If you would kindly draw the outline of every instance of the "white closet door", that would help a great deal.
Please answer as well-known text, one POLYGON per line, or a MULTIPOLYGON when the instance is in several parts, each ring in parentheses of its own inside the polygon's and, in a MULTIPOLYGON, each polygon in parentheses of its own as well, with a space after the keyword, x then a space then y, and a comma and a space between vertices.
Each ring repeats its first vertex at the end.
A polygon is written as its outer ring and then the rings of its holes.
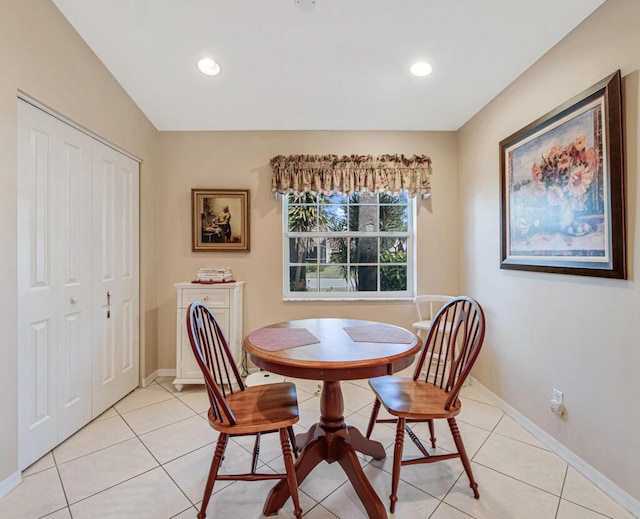
POLYGON ((138 188, 139 166, 135 161, 98 142, 94 142, 93 155, 93 207, 94 221, 102 223, 95 229, 93 242, 94 264, 94 301, 96 312, 94 324, 93 399, 93 413, 95 417, 138 385, 139 372, 138 313, 138 261, 139 251, 138 220, 138 188))
POLYGON ((18 148, 18 324, 20 469, 26 467, 89 421, 91 413, 91 296, 92 292, 90 239, 91 235, 91 139, 87 136, 26 103, 19 101, 18 148))
POLYGON ((59 423, 58 434, 59 443, 91 421, 92 411, 91 387, 93 295, 92 260, 91 242, 93 226, 91 221, 92 165, 92 138, 64 123, 60 123, 58 194, 57 224, 58 228, 57 252, 59 264, 58 314, 59 318, 58 343, 59 349, 59 423))

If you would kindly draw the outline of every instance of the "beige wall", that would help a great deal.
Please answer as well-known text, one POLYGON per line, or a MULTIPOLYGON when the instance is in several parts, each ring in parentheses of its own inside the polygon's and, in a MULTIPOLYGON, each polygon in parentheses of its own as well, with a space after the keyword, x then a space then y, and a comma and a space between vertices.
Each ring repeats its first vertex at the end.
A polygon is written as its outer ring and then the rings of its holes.
POLYGON ((460 188, 462 288, 484 304, 489 324, 486 343, 474 374, 485 385, 634 497, 640 499, 639 471, 640 449, 640 418, 638 374, 640 370, 640 290, 638 286, 640 231, 638 211, 638 153, 640 38, 640 3, 636 0, 609 0, 597 11, 464 126, 459 135, 460 188), (616 70, 620 68, 623 74, 627 208, 628 281, 500 270, 499 173, 498 142, 616 70), (553 387, 565 392, 567 415, 561 419, 550 413, 548 405, 553 387))
POLYGON ((457 189, 457 137, 453 132, 329 132, 294 131, 290 132, 160 132, 160 179, 160 235, 158 364, 160 368, 175 368, 175 293, 173 283, 193 279, 199 267, 232 267, 235 279, 246 281, 244 333, 268 323, 315 316, 337 316, 377 319, 410 326, 414 308, 408 302, 282 302, 282 203, 271 195, 271 171, 268 159, 279 154, 323 154, 382 153, 427 154, 433 159, 432 199, 418 201, 418 292, 441 293, 456 293, 458 288, 458 213, 456 205, 457 189), (251 252, 247 253, 191 252, 190 188, 250 189, 251 252))
POLYGON ((2 66, 0 77, 0 244, 0 294, 0 334, 0 417, 0 483, 17 471, 17 389, 16 300, 17 238, 16 234, 17 178, 17 91, 21 91, 142 159, 141 172, 141 310, 142 348, 147 350, 145 369, 147 373, 155 368, 156 309, 157 305, 156 280, 157 192, 158 155, 157 150, 158 133, 155 129, 49 0, 2 0, 0 11, 0 62, 2 66))

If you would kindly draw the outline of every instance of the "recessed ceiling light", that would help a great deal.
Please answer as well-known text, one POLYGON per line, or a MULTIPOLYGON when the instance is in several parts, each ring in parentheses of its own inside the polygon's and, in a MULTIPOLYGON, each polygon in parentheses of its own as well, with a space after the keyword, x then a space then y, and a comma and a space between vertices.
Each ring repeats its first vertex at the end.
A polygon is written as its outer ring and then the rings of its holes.
POLYGON ((421 77, 429 75, 432 71, 432 66, 425 62, 417 62, 411 66, 410 70, 413 75, 421 77))
POLYGON ((221 70, 219 64, 211 58, 203 58, 198 61, 198 68, 203 74, 211 76, 215 76, 219 74, 221 70))

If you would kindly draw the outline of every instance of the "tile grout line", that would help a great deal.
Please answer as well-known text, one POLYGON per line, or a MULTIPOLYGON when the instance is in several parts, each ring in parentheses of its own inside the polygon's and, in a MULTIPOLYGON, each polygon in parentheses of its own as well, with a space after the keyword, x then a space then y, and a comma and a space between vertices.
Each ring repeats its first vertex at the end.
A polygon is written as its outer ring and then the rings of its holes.
MULTIPOLYGON (((100 452, 116 445, 118 445, 136 438, 154 460, 157 464, 157 466, 125 479, 115 484, 103 489, 73 503, 74 505, 107 491, 159 468, 162 468, 163 472, 167 475, 185 497, 190 504, 195 505, 185 493, 181 487, 177 484, 166 470, 163 465, 149 449, 145 443, 117 409, 114 406, 113 408, 117 416, 120 417, 133 434, 133 437, 103 448, 67 461, 66 463, 77 460, 95 453, 100 452)), ((71 506, 67 498, 62 479, 58 470, 58 472, 68 506, 71 515, 71 506)), ((196 448, 195 450, 184 454, 167 462, 168 463, 197 450, 196 448)), ((194 417, 189 417, 172 424, 166 424, 168 426, 194 417)), ((58 465, 54 456, 54 460, 57 469, 58 465)), ((154 431, 160 430, 161 428, 154 429, 154 431)))
MULTIPOLYGON (((478 463, 475 459, 475 457, 493 434, 494 434, 498 426, 506 415, 503 412, 501 417, 495 424, 487 436, 482 442, 474 454, 469 459, 470 466, 472 462, 478 463)), ((465 515, 470 515, 454 506, 444 502, 446 498, 453 489, 458 482, 462 477, 466 476, 466 472, 463 467, 462 471, 454 483, 449 489, 443 498, 441 502, 444 503, 458 511, 465 513, 465 515)), ((478 482, 478 488, 480 488, 480 484, 478 482)), ((478 427, 482 430, 484 428, 478 427)), ((461 420, 464 423, 468 423, 461 420)), ((468 425, 473 425, 472 423, 468 425)))
POLYGON ((474 464, 475 463, 484 468, 491 471, 504 476, 512 480, 528 486, 535 489, 546 493, 556 498, 561 499, 561 495, 557 495, 550 491, 539 487, 528 482, 522 480, 516 477, 479 462, 474 460, 474 464))
MULTIPOLYGON (((123 420, 131 430, 137 439, 150 455, 156 462, 159 465, 153 469, 160 467, 167 476, 173 483, 192 506, 195 507, 195 505, 186 493, 178 483, 174 479, 169 473, 165 467, 163 463, 161 463, 145 443, 136 432, 120 414, 120 412, 116 409, 115 411, 120 415, 123 420)), ((189 454, 209 444, 205 444, 205 445, 184 454, 166 462, 169 463, 189 454)), ((180 422, 184 420, 180 420, 180 421, 169 424, 166 426, 173 425, 180 422)), ((191 419, 192 417, 184 419, 191 419)), ((140 474, 134 477, 138 477, 140 474)), ((160 428, 155 430, 162 429, 160 428)))
MULTIPOLYGON (((108 487, 103 489, 100 491, 90 495, 73 503, 74 505, 91 498, 115 487, 132 480, 159 467, 153 467, 153 468, 142 472, 108 487)), ((118 410, 113 407, 115 412, 123 421, 134 435, 134 437, 112 445, 118 445, 136 438, 146 449, 146 447, 135 432, 122 416, 118 410)), ((69 513, 72 517, 71 505, 69 502, 64 489, 64 484, 58 470, 58 472, 68 506, 69 513)), ((110 447, 106 447, 104 448, 74 459, 75 460, 80 459, 96 452, 99 452, 105 450, 110 447)), ((53 457, 56 464, 56 470, 58 467, 55 455, 52 450, 53 457)))
POLYGON ((568 463, 565 468, 565 471, 559 497, 555 515, 554 514, 554 519, 558 519, 558 516, 560 509, 562 498, 567 479, 569 467, 568 463))
MULTIPOLYGON (((558 507, 558 514, 559 512, 559 508, 562 501, 563 500, 590 511, 602 516, 603 517, 609 519, 614 519, 610 516, 605 514, 586 506, 575 502, 571 500, 564 497, 563 496, 570 468, 571 466, 567 463, 565 474, 562 487, 558 507)), ((556 519, 558 519, 557 514, 556 515, 556 519)))
POLYGON ((61 476, 58 463, 55 455, 53 451, 53 449, 51 452, 54 463, 54 464, 63 493, 67 506, 66 507, 69 511, 71 515, 69 499, 68 498, 64 483, 61 476))
MULTIPOLYGON (((559 504, 562 494, 562 488, 559 495, 556 495, 551 492, 511 475, 484 464, 476 460, 475 457, 493 434, 496 434, 501 437, 516 441, 522 444, 533 448, 537 448, 546 452, 554 453, 545 449, 541 449, 535 446, 498 433, 496 429, 505 416, 508 416, 504 412, 502 417, 496 424, 490 434, 478 449, 470 461, 472 461, 480 466, 509 478, 558 498, 558 502, 559 504)), ((568 469, 568 464, 562 460, 565 465, 565 475, 563 479, 563 487, 568 469)))
POLYGON ((472 519, 476 519, 475 516, 471 515, 464 511, 448 503, 445 503, 443 498, 436 507, 432 513, 429 517, 429 519, 433 518, 439 508, 444 505, 444 506, 448 506, 468 517, 472 519))

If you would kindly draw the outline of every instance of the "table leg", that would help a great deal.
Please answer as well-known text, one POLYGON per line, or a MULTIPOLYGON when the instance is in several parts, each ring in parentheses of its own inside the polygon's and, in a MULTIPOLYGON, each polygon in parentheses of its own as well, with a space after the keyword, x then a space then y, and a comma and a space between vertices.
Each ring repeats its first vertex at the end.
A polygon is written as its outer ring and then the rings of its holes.
MULTIPOLYGON (((295 463, 296 478, 299 486, 304 481, 313 468, 325 459, 325 445, 320 439, 316 439, 307 444, 295 463)), ((264 516, 277 515, 278 511, 284 504, 290 496, 287 480, 281 480, 272 488, 268 495, 263 509, 264 516)))
MULTIPOLYGON (((346 426, 343 415, 344 409, 343 398, 339 381, 324 381, 320 402, 320 421, 305 434, 297 436, 304 447, 295 465, 298 484, 302 483, 314 467, 324 460, 329 463, 338 462, 348 477, 353 487, 371 519, 387 519, 386 511, 380 499, 366 477, 359 462, 356 451, 371 455, 378 459, 384 458, 384 449, 380 443, 366 438, 355 428, 346 426)), ((282 480, 273 487, 268 496, 263 509, 264 515, 273 515, 282 507, 290 495, 286 481, 282 480)))
POLYGON ((349 440, 355 450, 363 454, 368 455, 377 460, 383 460, 386 456, 385 449, 381 443, 367 438, 355 427, 351 426, 347 426, 349 440))
POLYGON ((384 506, 363 471, 353 448, 347 441, 341 441, 336 444, 337 450, 342 451, 342 453, 337 460, 348 477, 353 487, 368 513, 369 518, 383 519, 387 519, 387 514, 384 506))
POLYGON ((306 432, 295 435, 296 444, 298 451, 302 451, 306 445, 312 441, 316 435, 316 430, 320 424, 316 423, 311 426, 306 432))

